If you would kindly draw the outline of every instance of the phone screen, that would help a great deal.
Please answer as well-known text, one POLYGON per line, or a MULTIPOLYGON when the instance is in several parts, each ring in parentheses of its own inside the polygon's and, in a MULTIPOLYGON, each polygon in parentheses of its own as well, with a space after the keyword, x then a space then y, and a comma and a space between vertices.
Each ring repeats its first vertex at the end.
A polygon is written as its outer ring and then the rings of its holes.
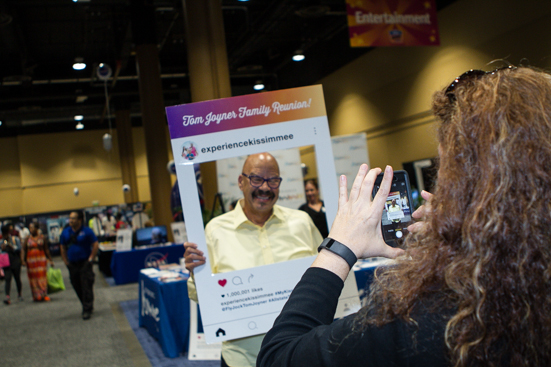
MULTIPOLYGON (((383 211, 381 224, 382 228, 383 237, 386 243, 395 247, 400 246, 408 232, 407 227, 413 223, 412 215, 412 208, 411 191, 406 171, 395 171, 390 192, 385 203, 385 207, 383 211)), ((377 179, 373 191, 373 197, 379 189, 382 179, 382 174, 377 179)))

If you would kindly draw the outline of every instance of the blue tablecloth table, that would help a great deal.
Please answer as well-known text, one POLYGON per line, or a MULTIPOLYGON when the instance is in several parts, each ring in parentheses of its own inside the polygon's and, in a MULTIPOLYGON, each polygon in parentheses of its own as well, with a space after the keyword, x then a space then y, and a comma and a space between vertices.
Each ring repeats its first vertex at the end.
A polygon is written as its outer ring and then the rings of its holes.
POLYGON ((181 244, 175 244, 173 245, 147 248, 143 249, 134 249, 127 251, 115 251, 112 256, 111 261, 111 271, 116 285, 139 282, 138 281, 141 268, 156 267, 158 262, 163 261, 167 264, 170 263, 179 263, 179 259, 183 257, 185 247, 181 244))
POLYGON ((187 284, 185 280, 164 283, 155 278, 151 278, 144 274, 139 273, 139 327, 145 327, 152 336, 158 340, 165 355, 170 358, 175 358, 182 352, 187 351, 189 342, 190 304, 187 291, 187 284))

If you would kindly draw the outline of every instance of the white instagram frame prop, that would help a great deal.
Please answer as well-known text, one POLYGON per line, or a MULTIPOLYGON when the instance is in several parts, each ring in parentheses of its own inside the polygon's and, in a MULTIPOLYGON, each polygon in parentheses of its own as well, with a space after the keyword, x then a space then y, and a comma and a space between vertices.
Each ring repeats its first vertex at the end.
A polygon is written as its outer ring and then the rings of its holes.
MULTIPOLYGON (((314 260, 315 256, 236 271, 212 274, 206 243, 199 198, 196 188, 196 178, 193 164, 263 152, 314 145, 319 183, 323 188, 328 224, 332 224, 338 208, 338 187, 322 88, 318 85, 314 86, 180 105, 166 108, 183 210, 189 241, 196 243, 206 257, 206 264, 195 269, 194 273, 206 342, 213 343, 266 333, 272 326, 295 285, 314 260)), ((354 275, 349 276, 339 302, 336 318, 356 311, 361 307, 354 275)))

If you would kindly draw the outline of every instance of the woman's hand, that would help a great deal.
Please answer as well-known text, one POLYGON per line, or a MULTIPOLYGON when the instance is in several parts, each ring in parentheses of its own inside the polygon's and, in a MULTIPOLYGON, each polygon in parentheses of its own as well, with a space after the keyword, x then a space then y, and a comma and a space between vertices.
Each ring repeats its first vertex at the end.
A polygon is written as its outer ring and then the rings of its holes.
POLYGON ((368 165, 362 164, 354 181, 349 197, 347 193, 347 183, 346 176, 341 176, 339 188, 339 208, 330 232, 329 237, 341 242, 352 250, 358 258, 365 258, 379 256, 390 258, 394 258, 402 254, 404 250, 388 246, 384 241, 381 230, 381 220, 385 202, 389 194, 393 175, 392 167, 386 166, 384 177, 378 192, 374 199, 371 198, 373 187, 377 176, 381 171, 380 167, 368 171, 368 165))
POLYGON ((408 231, 411 233, 415 233, 420 231, 425 225, 424 218, 429 214, 430 210, 430 201, 434 195, 424 190, 421 193, 421 197, 427 202, 418 208, 415 212, 412 213, 412 217, 415 219, 421 220, 407 227, 408 231))
POLYGON ((185 250, 184 255, 185 265, 186 269, 192 273, 193 269, 201 265, 205 264, 206 259, 203 255, 203 252, 198 249, 196 243, 186 242, 184 244, 185 250))

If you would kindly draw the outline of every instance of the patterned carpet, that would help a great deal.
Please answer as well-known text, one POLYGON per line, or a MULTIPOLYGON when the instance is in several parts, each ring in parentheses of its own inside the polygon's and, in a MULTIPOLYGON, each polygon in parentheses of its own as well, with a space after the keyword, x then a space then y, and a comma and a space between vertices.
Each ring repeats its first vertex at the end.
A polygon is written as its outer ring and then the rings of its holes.
POLYGON ((138 299, 129 301, 119 302, 130 325, 142 347, 153 367, 220 367, 220 361, 190 361, 187 357, 187 353, 181 354, 176 358, 169 358, 165 356, 158 341, 151 336, 145 328, 139 328, 139 318, 138 299))

